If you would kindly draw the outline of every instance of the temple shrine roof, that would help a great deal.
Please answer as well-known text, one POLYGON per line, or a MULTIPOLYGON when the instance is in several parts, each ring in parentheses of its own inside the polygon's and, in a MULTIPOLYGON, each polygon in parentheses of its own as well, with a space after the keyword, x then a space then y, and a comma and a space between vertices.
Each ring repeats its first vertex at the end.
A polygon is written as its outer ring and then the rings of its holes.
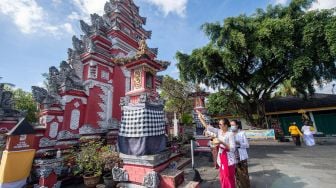
POLYGON ((30 123, 24 118, 22 118, 15 126, 14 128, 7 133, 7 135, 20 135, 31 134, 35 134, 35 131, 30 123))

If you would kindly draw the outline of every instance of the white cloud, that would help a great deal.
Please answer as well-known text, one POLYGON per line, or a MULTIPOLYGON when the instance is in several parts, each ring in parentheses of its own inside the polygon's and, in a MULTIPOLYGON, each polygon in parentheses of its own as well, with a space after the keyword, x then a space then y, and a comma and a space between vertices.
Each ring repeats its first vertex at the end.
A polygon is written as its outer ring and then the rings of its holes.
POLYGON ((287 0, 275 0, 275 2, 273 3, 278 4, 282 4, 283 5, 287 3, 289 1, 287 0))
MULTIPOLYGON (((72 4, 79 10, 77 11, 73 11, 69 16, 68 14, 68 19, 73 20, 83 19, 84 20, 88 22, 90 21, 90 14, 96 13, 100 15, 104 15, 104 6, 107 1, 108 0, 72 0, 72 4)), ((186 8, 186 7, 188 0, 140 0, 143 2, 149 3, 156 6, 157 7, 163 12, 165 16, 169 14, 170 13, 175 13, 180 16, 185 16, 186 8)))
POLYGON ((318 0, 315 2, 313 2, 311 9, 326 9, 335 8, 336 6, 336 0, 318 0))
POLYGON ((68 19, 73 20, 78 20, 82 17, 77 13, 79 12, 71 12, 71 14, 67 16, 68 19))
POLYGON ((180 16, 183 17, 185 16, 186 12, 186 8, 188 0, 144 0, 144 1, 152 4, 158 7, 165 15, 165 16, 169 14, 170 13, 175 13, 180 16))
POLYGON ((73 34, 73 29, 69 23, 61 24, 52 24, 47 22, 48 18, 48 15, 41 6, 39 6, 35 0, 0 0, 0 13, 6 15, 12 19, 14 23, 19 29, 22 33, 29 34, 35 33, 39 32, 40 33, 44 31, 53 35, 58 36, 62 35, 64 30, 68 32, 72 32, 73 34))
POLYGON ((80 12, 72 12, 68 17, 68 18, 73 19, 84 19, 85 21, 89 21, 90 15, 91 14, 96 13, 100 15, 103 15, 104 13, 104 6, 107 1, 108 0, 72 0, 72 2, 79 11, 80 12))

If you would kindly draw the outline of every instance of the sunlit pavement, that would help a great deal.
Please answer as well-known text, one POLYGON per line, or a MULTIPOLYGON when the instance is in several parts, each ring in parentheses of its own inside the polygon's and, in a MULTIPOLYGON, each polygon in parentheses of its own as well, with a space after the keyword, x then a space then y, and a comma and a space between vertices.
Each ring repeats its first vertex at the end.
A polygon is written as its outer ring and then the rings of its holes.
MULTIPOLYGON (((336 139, 326 139, 328 140, 321 145, 317 145, 312 147, 303 146, 298 148, 291 143, 282 143, 266 141, 260 141, 251 143, 251 147, 249 151, 250 158, 249 161, 249 171, 251 182, 251 187, 256 188, 332 188, 336 187, 336 139)), ((201 187, 219 187, 218 176, 218 170, 214 169, 209 161, 209 157, 204 155, 197 155, 195 161, 196 167, 205 181, 201 185, 201 187)))

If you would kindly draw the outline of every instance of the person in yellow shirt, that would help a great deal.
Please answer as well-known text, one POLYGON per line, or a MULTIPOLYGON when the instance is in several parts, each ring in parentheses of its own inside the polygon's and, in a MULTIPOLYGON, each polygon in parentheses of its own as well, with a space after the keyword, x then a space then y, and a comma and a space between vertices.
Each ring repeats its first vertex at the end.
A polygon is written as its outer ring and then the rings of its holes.
POLYGON ((293 141, 294 142, 296 146, 301 146, 301 141, 300 136, 301 138, 302 134, 295 122, 293 122, 289 127, 289 131, 292 137, 293 141))

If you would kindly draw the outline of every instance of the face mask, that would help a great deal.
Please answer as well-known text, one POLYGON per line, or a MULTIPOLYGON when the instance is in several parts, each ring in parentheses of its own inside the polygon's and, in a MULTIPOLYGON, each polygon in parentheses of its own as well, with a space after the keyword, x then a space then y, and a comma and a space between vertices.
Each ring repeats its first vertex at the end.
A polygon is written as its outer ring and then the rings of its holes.
POLYGON ((230 130, 233 131, 237 131, 238 127, 237 129, 237 126, 231 126, 230 130))

